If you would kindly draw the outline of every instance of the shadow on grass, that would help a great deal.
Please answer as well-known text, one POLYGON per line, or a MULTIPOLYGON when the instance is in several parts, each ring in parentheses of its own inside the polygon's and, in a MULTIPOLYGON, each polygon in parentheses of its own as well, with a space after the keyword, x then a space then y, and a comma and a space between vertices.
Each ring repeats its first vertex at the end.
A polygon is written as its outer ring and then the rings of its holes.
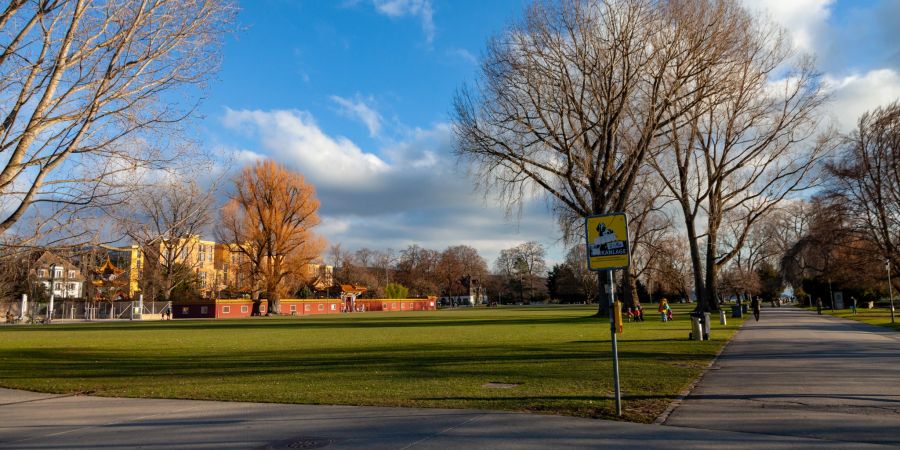
POLYGON ((539 325, 592 323, 597 321, 591 316, 577 317, 527 317, 486 319, 419 317, 372 318, 362 317, 357 320, 352 316, 342 316, 333 318, 270 318, 206 320, 180 320, 154 323, 138 322, 67 324, 48 326, 19 326, 6 328, 2 331, 17 332, 70 332, 78 330, 103 331, 153 331, 164 330, 168 331, 187 330, 236 330, 259 329, 271 330, 300 328, 305 329, 355 329, 378 328, 424 328, 433 327, 539 325))
MULTIPOLYGON (((0 379, 58 379, 149 378, 169 376, 239 378, 243 376, 293 375, 336 376, 377 373, 377 379, 397 377, 432 381, 435 377, 514 377, 523 375, 540 377, 544 373, 562 370, 566 367, 595 367, 599 363, 610 363, 610 349, 549 346, 532 346, 522 347, 492 346, 391 345, 365 348, 365 352, 355 348, 321 349, 317 351, 289 352, 280 350, 230 351, 187 353, 173 356, 154 352, 138 353, 120 350, 83 350, 67 348, 39 348, 11 350, 0 350, 0 379)), ((660 353, 658 346, 640 342, 632 344, 645 351, 620 351, 621 360, 641 361, 645 364, 664 362, 695 361, 707 357, 702 354, 687 352, 660 353)))

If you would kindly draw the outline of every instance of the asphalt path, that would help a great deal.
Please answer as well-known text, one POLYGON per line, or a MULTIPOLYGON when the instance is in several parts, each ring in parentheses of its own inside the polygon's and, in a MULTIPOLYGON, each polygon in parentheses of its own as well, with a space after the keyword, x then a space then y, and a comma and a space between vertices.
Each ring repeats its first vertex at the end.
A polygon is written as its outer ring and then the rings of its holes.
POLYGON ((692 392, 667 418, 664 425, 814 438, 838 442, 864 442, 900 446, 900 332, 790 307, 763 308, 759 323, 750 318, 692 392))
POLYGON ((468 448, 533 449, 564 448, 670 448, 698 449, 893 448, 900 445, 900 342, 893 332, 787 308, 763 311, 763 321, 745 325, 690 396, 671 412, 663 426, 534 414, 486 411, 271 404, 154 399, 136 399, 44 394, 0 389, 0 449, 140 448, 243 449, 315 448, 420 449, 468 448))

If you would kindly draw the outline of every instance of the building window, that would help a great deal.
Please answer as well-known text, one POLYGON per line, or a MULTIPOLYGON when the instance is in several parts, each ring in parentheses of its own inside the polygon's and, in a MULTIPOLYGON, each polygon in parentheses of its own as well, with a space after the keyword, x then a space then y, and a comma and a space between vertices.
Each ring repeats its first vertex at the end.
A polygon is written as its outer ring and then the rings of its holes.
POLYGON ((63 268, 57 266, 53 268, 53 277, 56 278, 62 278, 63 276, 63 268))
POLYGON ((397 304, 396 302, 392 304, 392 309, 397 309, 397 304))
POLYGON ((68 286, 68 290, 73 293, 77 292, 77 283, 69 283, 68 286))
POLYGON ((304 311, 311 311, 311 306, 309 304, 305 304, 307 305, 304 305, 304 311))
POLYGON ((241 308, 241 312, 243 313, 247 313, 249 310, 247 305, 242 305, 241 308))
POLYGON ((43 269, 38 269, 38 277, 43 278, 47 277, 46 276, 46 271, 43 269))
POLYGON ((223 305, 222 310, 223 314, 229 314, 230 312, 230 306, 226 306, 228 305, 224 306, 223 305))
POLYGON ((335 304, 331 304, 331 309, 332 311, 336 311, 336 306, 335 304))
POLYGON ((318 310, 320 311, 324 311, 324 304, 319 304, 318 306, 318 310))
POLYGON ((201 306, 200 310, 201 314, 207 314, 208 312, 208 307, 206 306, 201 306))
POLYGON ((290 311, 292 312, 296 312, 297 310, 297 305, 293 304, 291 304, 290 307, 290 311))
POLYGON ((69 270, 68 273, 68 278, 71 279, 75 278, 75 270, 69 270))
POLYGON ((54 285, 54 291, 61 291, 63 288, 63 283, 59 282, 55 282, 54 285))
POLYGON ((206 272, 199 272, 199 278, 202 285, 205 286, 206 284, 207 275, 206 272))

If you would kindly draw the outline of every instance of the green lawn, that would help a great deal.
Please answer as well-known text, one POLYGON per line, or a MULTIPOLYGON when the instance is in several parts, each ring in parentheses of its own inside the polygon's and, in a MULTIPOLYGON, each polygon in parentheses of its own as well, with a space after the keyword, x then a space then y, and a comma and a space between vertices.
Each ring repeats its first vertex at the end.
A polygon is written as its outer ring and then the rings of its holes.
MULTIPOLYGON (((891 328, 900 332, 900 312, 895 312, 895 319, 896 323, 891 324, 890 310, 886 308, 878 308, 874 309, 858 308, 857 314, 853 314, 851 310, 847 309, 841 310, 837 310, 823 309, 823 312, 834 316, 858 321, 870 324, 891 328)), ((817 309, 813 307, 807 309, 813 311, 817 309)))
MULTIPOLYGON (((594 307, 590 306, 444 310, 432 312, 372 313, 294 318, 270 318, 149 322, 85 323, 47 326, 33 325, 0 327, 0 386, 55 393, 77 392, 108 396, 177 398, 292 403, 468 408, 532 411, 609 418, 613 410, 608 319, 593 318, 594 307), (482 385, 491 382, 518 384, 511 388, 489 388, 482 385)), ((688 342, 688 305, 675 305, 676 321, 662 324, 651 306, 645 323, 627 323, 619 348, 625 419, 649 422, 700 374, 719 348, 732 336, 740 322, 730 318, 727 328, 713 321, 713 341, 688 342)))

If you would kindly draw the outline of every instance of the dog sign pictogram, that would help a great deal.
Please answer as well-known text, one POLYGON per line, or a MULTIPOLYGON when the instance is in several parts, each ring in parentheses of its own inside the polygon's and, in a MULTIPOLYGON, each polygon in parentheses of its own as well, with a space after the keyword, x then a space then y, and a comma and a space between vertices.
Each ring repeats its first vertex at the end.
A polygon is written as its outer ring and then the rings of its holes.
POLYGON ((587 254, 590 269, 595 271, 628 268, 630 261, 629 247, 627 229, 627 217, 623 212, 603 215, 591 216, 586 219, 586 226, 587 254))

